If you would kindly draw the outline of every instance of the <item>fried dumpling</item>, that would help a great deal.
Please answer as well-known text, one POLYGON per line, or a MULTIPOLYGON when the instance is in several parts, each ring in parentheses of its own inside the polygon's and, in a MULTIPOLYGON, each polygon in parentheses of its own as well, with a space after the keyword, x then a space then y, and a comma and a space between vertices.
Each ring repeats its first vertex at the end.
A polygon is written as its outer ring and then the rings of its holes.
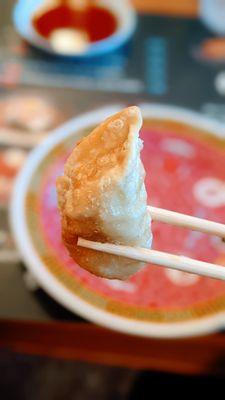
POLYGON ((147 196, 144 183, 145 171, 140 158, 140 152, 142 148, 142 142, 139 137, 139 133, 142 123, 141 113, 138 107, 133 106, 127 108, 108 118, 77 144, 65 164, 64 175, 58 178, 57 183, 58 201, 61 217, 63 241, 71 256, 77 264, 96 275, 111 279, 126 279, 143 267, 143 263, 128 258, 111 255, 77 246, 77 238, 81 237, 89 240, 149 248, 151 244, 150 216, 147 210, 147 196))

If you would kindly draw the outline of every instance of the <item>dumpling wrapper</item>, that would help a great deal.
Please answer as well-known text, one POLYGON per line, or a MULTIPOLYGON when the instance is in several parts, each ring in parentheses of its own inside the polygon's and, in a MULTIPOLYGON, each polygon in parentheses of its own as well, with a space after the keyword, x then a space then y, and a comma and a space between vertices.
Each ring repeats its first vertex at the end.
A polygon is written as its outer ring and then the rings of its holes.
POLYGON ((125 109, 107 119, 76 145, 72 153, 66 161, 64 169, 64 175, 58 178, 57 183, 58 201, 61 217, 63 241, 73 259, 79 265, 95 275, 111 279, 126 279, 142 268, 145 264, 128 258, 108 254, 77 246, 77 238, 81 237, 89 240, 150 248, 152 237, 150 227, 151 223, 149 214, 147 210, 147 196, 144 182, 145 171, 139 155, 142 148, 142 142, 139 137, 139 131, 142 125, 141 113, 138 107, 133 106, 125 109))

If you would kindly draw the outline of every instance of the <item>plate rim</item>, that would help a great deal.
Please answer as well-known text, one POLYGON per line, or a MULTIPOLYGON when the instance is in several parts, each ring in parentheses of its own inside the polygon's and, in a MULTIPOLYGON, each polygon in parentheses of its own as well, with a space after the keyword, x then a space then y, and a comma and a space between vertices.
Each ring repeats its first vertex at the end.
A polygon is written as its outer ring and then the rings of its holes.
MULTIPOLYGON (((26 223, 25 210, 24 204, 26 195, 26 190, 35 171, 39 164, 43 159, 63 138, 75 135, 75 131, 89 126, 94 123, 98 123, 111 114, 120 110, 126 104, 120 103, 108 105, 83 114, 68 121, 52 131, 47 138, 30 153, 22 169, 16 179, 10 204, 9 215, 10 224, 17 247, 26 265, 37 281, 46 292, 58 302, 71 311, 93 322, 105 327, 128 334, 147 337, 168 338, 175 338, 193 336, 204 334, 216 331, 225 327, 225 310, 218 312, 213 315, 199 319, 182 322, 171 323, 145 322, 116 315, 92 305, 73 293, 62 284, 44 265, 41 261, 32 243, 26 223)), ((140 103, 139 105, 142 111, 143 118, 154 116, 156 118, 166 119, 170 118, 190 124, 191 118, 191 124, 214 133, 219 137, 225 138, 225 128, 221 123, 194 111, 186 110, 185 108, 154 103, 140 103)))

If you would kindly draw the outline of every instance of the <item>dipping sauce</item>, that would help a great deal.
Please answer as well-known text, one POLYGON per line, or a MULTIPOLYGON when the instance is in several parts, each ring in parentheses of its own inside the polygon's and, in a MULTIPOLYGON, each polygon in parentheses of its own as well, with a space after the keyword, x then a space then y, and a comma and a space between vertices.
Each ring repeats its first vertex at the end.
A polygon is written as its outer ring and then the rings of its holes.
POLYGON ((38 33, 40 35, 46 39, 50 39, 54 31, 69 29, 81 32, 88 38, 88 42, 95 42, 106 38, 114 33, 117 27, 117 21, 115 16, 110 11, 105 8, 91 5, 81 8, 77 8, 69 3, 65 0, 62 0, 60 4, 50 9, 43 10, 43 13, 39 12, 34 15, 32 22, 35 29, 38 33))

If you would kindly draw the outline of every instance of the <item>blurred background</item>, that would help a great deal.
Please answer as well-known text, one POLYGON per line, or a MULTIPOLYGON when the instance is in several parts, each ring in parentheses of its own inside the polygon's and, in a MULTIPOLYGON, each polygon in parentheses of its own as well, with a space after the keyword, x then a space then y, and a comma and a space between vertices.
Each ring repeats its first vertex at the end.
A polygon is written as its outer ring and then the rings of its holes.
MULTIPOLYGON (((149 333, 150 338, 124 334, 99 327, 83 318, 82 312, 72 313, 57 296, 51 297, 33 275, 28 260, 21 256, 9 222, 9 210, 15 179, 32 151, 70 120, 72 132, 80 115, 106 107, 145 103, 143 137, 149 137, 149 151, 155 152, 149 168, 155 168, 157 181, 152 180, 151 200, 153 204, 166 206, 223 222, 225 217, 225 153, 224 149, 225 97, 225 0, 98 0, 0 0, 0 386, 2 399, 119 399, 124 400, 149 398, 153 389, 158 396, 166 388, 174 395, 176 389, 190 391, 198 387, 204 392, 222 391, 225 372, 225 337, 222 329, 225 324, 225 285, 208 279, 198 280, 191 275, 166 272, 166 276, 153 267, 149 275, 143 275, 122 285, 116 281, 109 284, 81 273, 78 269, 73 269, 70 279, 80 283, 79 295, 88 289, 87 301, 99 295, 94 307, 101 308, 103 297, 106 310, 115 300, 128 319, 152 311, 146 322, 156 324, 156 334, 149 333), (162 324, 173 324, 176 319, 185 338, 175 338, 175 333, 162 337, 162 324), (170 182, 180 201, 162 191, 159 182, 170 182), (192 319, 205 328, 189 328, 182 331, 183 323, 192 319), (184 200, 191 185, 195 188, 189 199, 184 200), (185 180, 189 184, 182 189, 178 189, 185 180), (195 332, 202 336, 187 338, 195 332), (129 309, 130 305, 135 306, 135 313, 129 309), (168 116, 162 123, 164 113, 168 116), (197 162, 191 157, 196 154, 197 162)), ((210 240, 181 232, 180 236, 156 226, 154 231, 160 234, 155 246, 167 250, 201 258, 205 255, 225 265, 225 245, 214 238, 210 240)), ((47 221, 50 214, 53 233, 56 207, 50 191, 56 174, 47 169, 43 174, 43 199, 42 217, 47 221)), ((95 124, 88 116, 83 135, 95 124)), ((57 172, 61 161, 61 157, 54 165, 57 172)), ((57 244, 49 239, 51 251, 57 244)), ((60 281, 60 277, 53 268, 52 272, 60 281)), ((71 267, 63 255, 66 268, 71 267)), ((65 147, 72 146, 65 140, 65 147)), ((149 158, 146 152, 144 162, 149 158)))

